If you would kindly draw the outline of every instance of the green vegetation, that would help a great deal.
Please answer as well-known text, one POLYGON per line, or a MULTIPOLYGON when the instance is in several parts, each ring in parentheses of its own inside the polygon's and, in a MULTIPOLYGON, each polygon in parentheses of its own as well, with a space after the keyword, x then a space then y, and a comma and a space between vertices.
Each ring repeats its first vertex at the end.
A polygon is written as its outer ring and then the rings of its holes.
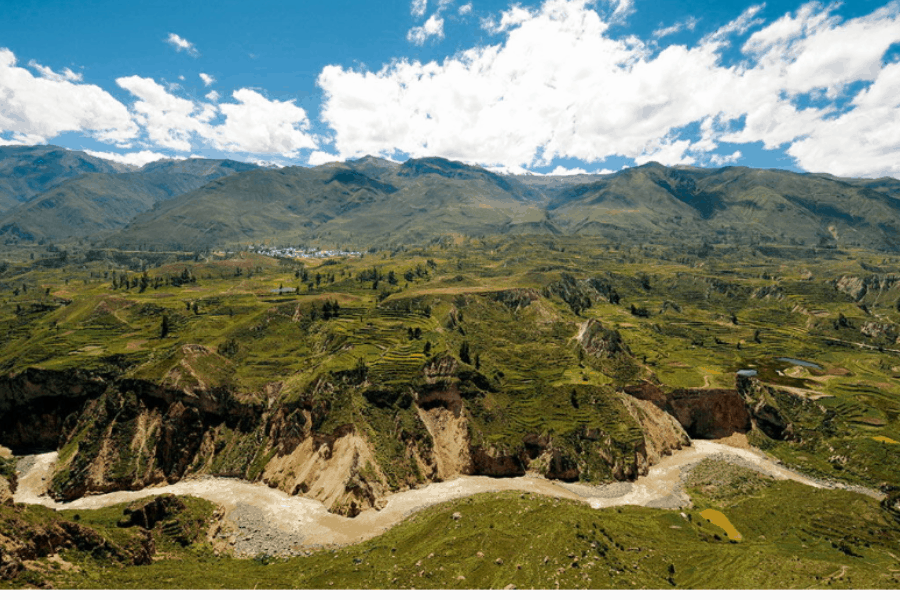
MULTIPOLYGON (((758 385, 743 396, 749 406, 766 406, 778 435, 754 428, 747 439, 796 469, 816 477, 886 490, 900 486, 900 446, 884 440, 900 440, 900 348, 897 342, 898 258, 868 250, 828 248, 794 258, 788 245, 645 244, 628 246, 595 237, 534 236, 503 238, 457 238, 419 247, 378 247, 360 257, 290 260, 243 252, 180 254, 69 249, 66 256, 35 245, 35 260, 11 249, 0 284, 0 368, 10 386, 33 370, 79 381, 103 380, 106 392, 73 397, 72 405, 44 407, 61 428, 41 438, 57 444, 61 459, 51 487, 61 497, 77 497, 91 487, 90 469, 103 466, 105 490, 138 487, 199 472, 265 481, 268 467, 311 439, 313 452, 326 461, 339 438, 353 434, 368 444, 373 458, 352 462, 347 493, 331 509, 351 511, 349 497, 369 507, 374 489, 395 490, 437 479, 430 456, 442 442, 420 414, 438 409, 463 420, 470 450, 486 473, 509 475, 554 464, 559 477, 597 483, 634 475, 648 435, 620 398, 623 387, 651 382, 664 393, 691 387, 734 389, 737 369, 754 369, 758 385), (806 360, 818 366, 793 365, 782 358, 806 360)), ((382 536, 357 546, 291 559, 238 560, 215 554, 195 526, 186 545, 159 537, 154 564, 122 567, 124 558, 105 563, 67 549, 61 556, 84 570, 47 573, 45 580, 64 587, 506 587, 688 587, 896 587, 897 527, 875 500, 847 492, 814 490, 719 464, 698 466, 687 485, 696 507, 684 513, 640 508, 594 511, 583 505, 520 495, 472 498, 429 509, 382 536), (699 515, 705 509, 719 510, 742 536, 737 544, 699 515)), ((114 528, 120 513, 80 517, 80 523, 127 551, 132 529, 114 528)), ((11 402, 0 406, 0 418, 27 423, 11 402)), ((308 491, 285 475, 273 482, 292 494, 308 491)), ((24 426, 3 430, 21 442, 24 426)), ((26 519, 52 518, 38 509, 26 519)), ((16 588, 38 581, 13 579, 16 588)))
MULTIPOLYGON (((595 482, 611 477, 607 466, 580 457, 595 456, 584 443, 584 431, 598 431, 625 455, 641 440, 641 430, 614 397, 614 388, 649 380, 668 390, 690 387, 734 387, 734 371, 751 367, 765 383, 805 390, 809 399, 770 388, 769 398, 793 429, 784 441, 751 435, 752 440, 792 465, 811 474, 870 486, 899 481, 900 451, 874 438, 900 439, 899 346, 890 336, 900 292, 893 284, 875 294, 873 278, 896 270, 896 257, 859 250, 840 252, 826 249, 814 257, 791 260, 778 247, 624 246, 597 238, 522 236, 509 239, 462 239, 419 248, 396 247, 357 258, 286 260, 246 253, 193 255, 194 260, 171 262, 171 256, 146 252, 71 253, 52 269, 37 259, 10 263, 0 287, 0 364, 6 374, 33 367, 58 371, 77 369, 187 390, 211 390, 224 402, 263 407, 277 384, 276 402, 308 406, 303 430, 331 434, 350 424, 372 442, 391 488, 421 480, 410 465, 409 444, 429 453, 431 440, 417 416, 413 398, 433 385, 457 387, 464 403, 472 439, 501 453, 517 453, 526 434, 551 437, 555 448, 579 462, 580 478, 595 482), (451 357, 457 363, 455 375, 428 384, 422 370, 451 357), (781 362, 780 357, 808 359, 822 370, 781 362)), ((223 423, 210 472, 258 476, 276 441, 254 426, 223 423)), ((124 454, 116 470, 125 480, 137 478, 151 458, 124 454)), ((126 440, 134 430, 124 414, 111 423, 115 410, 96 423, 126 440)), ((86 438, 71 429, 61 455, 67 459, 86 438)))

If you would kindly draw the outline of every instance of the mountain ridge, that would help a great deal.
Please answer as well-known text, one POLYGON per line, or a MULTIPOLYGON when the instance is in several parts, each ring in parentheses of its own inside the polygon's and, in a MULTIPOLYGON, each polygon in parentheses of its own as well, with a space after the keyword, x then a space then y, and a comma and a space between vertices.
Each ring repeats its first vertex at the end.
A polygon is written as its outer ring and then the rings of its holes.
MULTIPOLYGON (((690 238, 726 243, 769 242, 789 245, 862 247, 897 252, 900 232, 900 181, 891 178, 853 179, 829 175, 735 166, 712 168, 664 165, 654 162, 608 174, 560 176, 508 175, 441 157, 413 158, 401 163, 370 156, 312 167, 292 166, 269 170, 237 161, 200 159, 158 161, 123 173, 64 173, 55 179, 42 176, 38 165, 31 180, 8 169, 0 179, 0 189, 39 190, 0 216, 0 232, 7 242, 90 238, 93 242, 121 248, 200 249, 257 243, 371 246, 385 244, 425 243, 447 235, 475 236, 537 231, 554 234, 600 235, 615 240, 639 237, 664 242, 690 238), (101 181, 119 190, 107 195, 101 181), (111 209, 108 195, 119 199, 111 209)), ((51 146, 16 150, 22 157, 50 155, 62 164, 84 158, 51 146)), ((127 169, 104 161, 82 164, 83 169, 127 169)))

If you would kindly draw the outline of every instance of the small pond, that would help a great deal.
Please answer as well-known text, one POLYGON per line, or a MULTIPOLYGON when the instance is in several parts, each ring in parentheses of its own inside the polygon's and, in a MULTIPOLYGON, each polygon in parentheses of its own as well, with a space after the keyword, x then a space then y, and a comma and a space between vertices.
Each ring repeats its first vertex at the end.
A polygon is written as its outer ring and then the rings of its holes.
POLYGON ((823 370, 822 366, 815 363, 810 362, 798 359, 785 357, 777 357, 776 360, 793 364, 799 366, 819 370, 823 370))

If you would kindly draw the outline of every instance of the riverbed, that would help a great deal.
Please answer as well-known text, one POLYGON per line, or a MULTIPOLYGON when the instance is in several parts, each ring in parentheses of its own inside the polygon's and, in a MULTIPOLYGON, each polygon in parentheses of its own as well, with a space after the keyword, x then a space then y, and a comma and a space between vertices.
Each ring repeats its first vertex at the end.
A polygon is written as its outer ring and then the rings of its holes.
MULTIPOLYGON (((321 502, 300 496, 292 496, 264 485, 231 478, 211 477, 190 478, 170 485, 87 496, 68 503, 59 503, 44 494, 58 456, 55 452, 19 458, 19 485, 14 498, 16 502, 42 505, 55 509, 95 509, 166 493, 200 497, 220 505, 224 510, 224 524, 217 541, 231 548, 237 557, 250 557, 262 554, 277 556, 297 555, 316 548, 352 544, 372 538, 399 523, 412 513, 436 504, 481 493, 508 491, 526 492, 585 502, 595 509, 626 505, 673 509, 690 506, 690 499, 682 488, 682 474, 690 467, 707 458, 733 462, 779 479, 789 479, 814 487, 844 487, 817 481, 785 468, 758 450, 741 448, 706 440, 693 440, 692 445, 665 457, 646 474, 632 482, 619 482, 598 486, 549 480, 535 474, 514 478, 493 478, 481 476, 462 476, 455 479, 395 493, 386 497, 386 505, 380 510, 370 509, 351 519, 330 513, 321 502)), ((870 490, 854 490, 873 495, 878 493, 870 490)))

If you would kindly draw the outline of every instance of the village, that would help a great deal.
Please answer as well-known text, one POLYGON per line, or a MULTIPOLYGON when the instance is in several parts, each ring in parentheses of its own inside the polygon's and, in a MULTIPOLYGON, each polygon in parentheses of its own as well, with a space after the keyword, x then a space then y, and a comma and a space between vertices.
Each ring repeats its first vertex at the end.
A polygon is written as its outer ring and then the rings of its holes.
POLYGON ((284 248, 280 248, 273 246, 258 245, 260 246, 250 245, 247 250, 255 253, 276 258, 323 258, 346 257, 361 257, 364 253, 346 250, 328 250, 313 248, 296 248, 292 246, 284 248))

